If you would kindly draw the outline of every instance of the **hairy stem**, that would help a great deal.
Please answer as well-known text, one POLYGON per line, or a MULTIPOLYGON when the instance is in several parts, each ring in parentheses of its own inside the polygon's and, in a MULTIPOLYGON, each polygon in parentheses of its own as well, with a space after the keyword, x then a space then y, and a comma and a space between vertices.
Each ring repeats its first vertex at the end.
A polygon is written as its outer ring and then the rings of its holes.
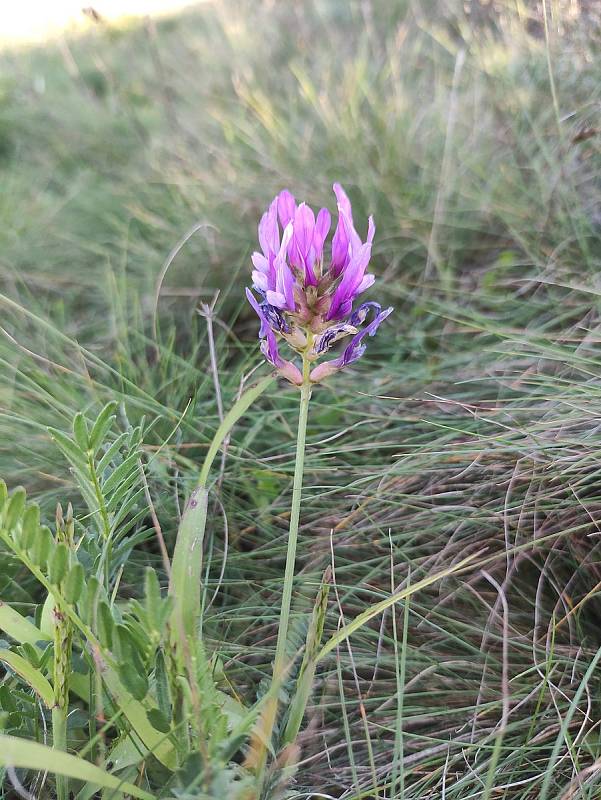
MULTIPOLYGON (((53 612, 54 620, 54 667, 53 671, 54 687, 54 704, 52 710, 53 747, 58 750, 67 752, 67 723, 69 692, 69 676, 71 668, 72 625, 57 605, 53 612)), ((57 800, 69 800, 69 778, 63 775, 56 775, 56 786, 57 800)))

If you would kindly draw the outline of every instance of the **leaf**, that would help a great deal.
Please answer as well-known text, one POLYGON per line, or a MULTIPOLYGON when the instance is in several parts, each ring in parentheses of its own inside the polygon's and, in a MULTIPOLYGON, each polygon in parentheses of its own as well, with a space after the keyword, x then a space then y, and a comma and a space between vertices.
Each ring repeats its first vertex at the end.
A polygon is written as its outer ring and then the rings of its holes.
POLYGON ((132 738, 140 741, 146 750, 150 752, 166 767, 171 770, 175 770, 176 764, 175 753, 173 747, 163 734, 158 731, 152 726, 147 717, 148 707, 132 697, 126 690, 114 670, 108 669, 102 676, 115 704, 122 712, 128 720, 132 728, 132 738))
POLYGON ((160 632, 162 627, 161 620, 161 613, 162 601, 160 585, 156 572, 153 568, 147 567, 145 573, 145 608, 148 621, 154 631, 160 632))
POLYGON ((328 640, 316 657, 316 663, 368 622, 394 604, 446 577, 460 571, 468 564, 476 559, 479 554, 473 554, 446 569, 427 577, 391 596, 371 606, 342 628, 328 640))
POLYGON ((100 591, 100 583, 98 579, 95 575, 90 575, 86 583, 84 592, 79 604, 80 615, 87 624, 91 624, 94 617, 97 599, 100 591))
POLYGON ((61 450, 69 462, 74 466, 87 470, 87 462, 85 453, 83 453, 73 440, 62 432, 56 429, 47 428, 52 438, 61 450))
POLYGON ((165 733, 169 733, 171 726, 169 719, 157 708, 153 708, 148 712, 147 716, 151 724, 159 731, 165 733))
POLYGON ((6 649, 0 649, 0 661, 4 662, 30 686, 42 700, 49 709, 54 705, 54 693, 51 685, 41 672, 33 667, 28 661, 18 654, 6 649))
POLYGON ((75 416, 73 422, 73 431, 76 442, 82 452, 86 452, 89 447, 89 438, 86 420, 82 413, 78 412, 75 416))
POLYGON ((44 527, 40 528, 30 551, 30 555, 33 562, 38 566, 44 568, 52 549, 54 541, 50 528, 44 527))
MULTIPOLYGON (((144 496, 144 488, 141 488, 132 494, 121 504, 119 509, 115 514, 113 518, 113 528, 119 528, 118 537, 120 540, 123 536, 122 528, 121 524, 144 496)), ((142 516, 147 516, 148 512, 146 505, 145 504, 136 517, 142 514, 142 516)))
POLYGON ((114 470, 104 483, 102 487, 103 493, 105 497, 112 493, 118 487, 131 475, 132 471, 137 471, 137 466, 139 454, 136 452, 129 456, 114 470))
POLYGON ((155 691, 158 708, 166 718, 171 718, 171 706, 169 686, 167 670, 163 653, 161 649, 157 649, 155 664, 155 691))
POLYGON ((102 645, 109 650, 113 647, 113 637, 114 619, 110 607, 103 598, 98 604, 97 609, 97 634, 102 645))
POLYGON ((101 476, 106 468, 108 467, 118 453, 125 442, 128 436, 127 432, 124 432, 117 437, 102 456, 96 467, 97 473, 101 476))
POLYGON ((49 581, 54 585, 59 585, 67 573, 69 557, 69 549, 63 542, 59 542, 55 547, 48 564, 49 569, 48 573, 49 581))
POLYGON ((6 735, 0 735, 0 765, 32 769, 39 771, 44 770, 96 785, 103 788, 112 789, 129 794, 141 800, 155 800, 155 796, 128 782, 124 781, 95 765, 80 758, 41 744, 6 735))
POLYGON ((104 406, 93 425, 89 435, 89 449, 95 453, 102 444, 107 433, 110 429, 115 418, 114 413, 117 405, 115 401, 111 401, 104 406))
POLYGON ((65 579, 63 587, 63 595, 66 602, 70 604, 76 603, 81 595, 83 590, 85 577, 83 565, 79 562, 75 562, 70 569, 65 579))
POLYGON ((143 756, 140 752, 139 748, 130 736, 126 736, 115 742, 110 752, 107 760, 111 765, 114 771, 122 770, 133 765, 137 765, 143 760, 143 756))
POLYGON ((10 533, 20 520, 25 509, 26 497, 26 493, 24 487, 18 486, 13 491, 7 505, 4 522, 4 526, 10 533))
POLYGON ((21 534, 20 533, 19 543, 22 548, 26 550, 30 548, 40 527, 40 512, 38 504, 30 504, 23 515, 21 534))
POLYGON ((203 547, 208 501, 207 489, 199 487, 192 493, 180 522, 172 564, 169 592, 174 599, 174 606, 172 616, 174 633, 193 637, 196 633, 200 612, 201 582, 203 547))
POLYGON ((111 512, 115 511, 118 506, 125 501, 132 489, 132 487, 139 479, 140 474, 138 469, 134 468, 115 490, 108 503, 107 504, 107 509, 111 512))
POLYGON ((143 701, 148 693, 149 684, 147 676, 144 674, 143 665, 138 654, 135 655, 130 662, 119 664, 118 671, 120 679, 126 689, 136 701, 143 701))
POLYGON ((35 645, 36 643, 49 638, 32 623, 8 605, 0 601, 0 630, 2 630, 12 638, 20 643, 29 643, 35 645))

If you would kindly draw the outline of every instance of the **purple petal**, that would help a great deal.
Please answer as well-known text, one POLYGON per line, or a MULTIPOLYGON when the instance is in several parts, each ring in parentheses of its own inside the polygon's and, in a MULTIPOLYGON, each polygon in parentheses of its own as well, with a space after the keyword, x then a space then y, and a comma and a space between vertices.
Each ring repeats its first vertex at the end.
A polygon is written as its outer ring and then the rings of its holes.
POLYGON ((289 311, 295 311, 294 288, 294 277, 289 267, 284 259, 277 258, 276 261, 276 292, 283 298, 283 304, 278 306, 289 311))
POLYGON ((362 244, 361 239, 354 227, 352 219, 344 210, 343 208, 339 206, 339 213, 346 231, 349 243, 351 258, 356 251, 360 248, 362 244))
POLYGON ((262 338, 266 335, 269 329, 269 325, 264 313, 256 299, 251 291, 247 287, 246 292, 247 298, 260 319, 261 325, 259 333, 259 337, 262 338))
POLYGON ((252 273, 253 286, 257 289, 263 292, 268 292, 268 280, 267 275, 257 270, 253 270, 252 273))
POLYGON ((341 309, 348 307, 348 303, 352 304, 358 288, 362 282, 365 270, 369 262, 371 251, 371 244, 366 242, 359 249, 353 256, 350 261, 345 270, 341 281, 334 293, 329 311, 326 319, 328 320, 341 318, 346 312, 341 309))
POLYGON ((285 309, 286 305, 286 298, 284 294, 276 291, 268 290, 266 292, 266 299, 269 304, 279 309, 285 309))
POLYGON ((305 272, 305 284, 307 285, 316 286, 318 282, 314 270, 315 254, 312 248, 311 250, 304 260, 305 272))
POLYGON ((342 209, 349 219, 352 225, 353 224, 352 209, 350 201, 343 188, 339 183, 333 183, 333 190, 336 196, 339 209, 342 209))
POLYGON ((375 276, 372 274, 365 274, 359 285, 356 289, 354 293, 355 297, 362 293, 372 286, 375 282, 375 276))
POLYGON ((271 329, 267 330, 266 338, 261 341, 260 348, 267 361, 276 367, 280 367, 284 362, 279 353, 276 336, 271 329))
POLYGON ((312 209, 303 202, 296 210, 294 219, 293 250, 291 257, 291 261, 295 266, 305 269, 305 282, 309 285, 316 285, 317 281, 313 269, 313 260, 310 255, 315 229, 315 217, 312 209))
POLYGON ((315 260, 320 261, 322 257, 324 244, 331 225, 331 216, 329 212, 326 208, 321 208, 318 214, 315 225, 315 230, 313 238, 313 245, 315 257, 315 260))
POLYGON ((256 252, 252 254, 251 259, 256 269, 253 273, 253 280, 256 287, 262 291, 266 291, 267 288, 273 288, 275 285, 276 276, 273 264, 273 256, 269 260, 261 253, 256 252), (263 274, 264 280, 255 278, 256 273, 263 274))
POLYGON ((292 222, 289 222, 286 226, 283 231, 281 245, 278 253, 278 257, 284 259, 286 254, 286 251, 290 242, 292 239, 294 230, 292 222))
POLYGON ((296 210, 294 218, 294 238, 300 253, 305 259, 309 253, 312 244, 315 227, 315 217, 312 209, 303 202, 296 210))
POLYGON ((270 205, 268 211, 264 213, 259 224, 258 231, 259 243, 264 254, 268 259, 270 255, 275 255, 278 251, 280 246, 279 235, 279 231, 277 219, 277 208, 278 200, 276 196, 270 205))
POLYGON ((290 334, 290 328, 284 316, 279 308, 267 302, 261 304, 261 309, 266 319, 272 330, 290 334))
POLYGON ((283 309, 291 311, 295 311, 294 288, 294 277, 290 268, 286 262, 286 249, 293 235, 293 224, 289 223, 284 230, 279 251, 274 261, 274 266, 275 278, 274 285, 270 287, 273 294, 277 293, 278 297, 277 302, 268 299, 269 302, 283 309))
POLYGON ((257 252, 253 252, 251 259, 253 264, 257 270, 263 273, 267 274, 269 271, 269 263, 267 258, 262 254, 257 252))
POLYGON ((362 325, 372 310, 376 317, 381 311, 380 303, 373 302, 365 302, 356 309, 351 316, 349 321, 351 325, 356 326, 362 325))
POLYGON ((357 330, 354 324, 343 323, 334 325, 327 329, 314 340, 313 351, 316 354, 322 354, 329 350, 334 343, 348 335, 356 333, 357 330))
POLYGON ((361 283, 363 277, 371 256, 371 244, 367 242, 361 245, 359 249, 353 253, 352 257, 346 269, 340 285, 344 285, 349 288, 351 292, 356 290, 357 286, 361 283))
POLYGON ((379 326, 392 312, 394 308, 390 307, 385 310, 377 314, 373 321, 353 337, 340 358, 334 361, 342 366, 345 366, 355 361, 361 357, 365 351, 366 347, 361 341, 367 336, 373 336, 376 332, 379 326))
POLYGON ((287 189, 281 191, 277 198, 277 206, 278 216, 283 229, 293 220, 296 209, 296 204, 294 196, 287 189))
POLYGON ((332 239, 332 250, 330 270, 331 276, 337 278, 348 263, 350 255, 349 250, 349 239, 346 228, 342 220, 342 215, 339 215, 337 226, 332 239))

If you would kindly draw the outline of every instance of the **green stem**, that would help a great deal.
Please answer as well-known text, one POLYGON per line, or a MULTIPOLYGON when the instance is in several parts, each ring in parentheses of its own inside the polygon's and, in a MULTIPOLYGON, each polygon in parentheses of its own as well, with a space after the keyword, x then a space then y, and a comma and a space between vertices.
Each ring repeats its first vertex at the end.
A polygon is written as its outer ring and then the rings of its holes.
MULTIPOLYGON (((53 748, 65 753, 67 749, 67 720, 65 710, 55 705, 52 710, 52 720, 53 748)), ((56 774, 56 794, 57 800, 68 800, 69 796, 69 780, 67 776, 56 774)))
POLYGON ((303 480, 306 434, 309 404, 311 393, 311 384, 309 380, 310 363, 305 359, 303 363, 303 376, 304 380, 301 391, 294 477, 286 562, 285 568, 283 592, 276 649, 273 670, 273 677, 277 680, 281 679, 285 666, 286 656, 285 652, 289 623, 295 567, 303 480))
MULTIPOLYGON (((303 356, 303 382, 301 389, 294 478, 283 591, 275 656, 273 665, 272 688, 275 683, 280 687, 285 673, 286 663, 286 646, 289 624, 296 557, 304 467, 306 433, 309 403, 311 394, 310 369, 310 362, 303 356)), ((267 753, 266 741, 270 739, 275 725, 278 707, 278 698, 276 692, 272 699, 266 704, 258 727, 263 732, 256 743, 256 750, 249 760, 257 776, 257 786, 262 787, 264 782, 267 753)))

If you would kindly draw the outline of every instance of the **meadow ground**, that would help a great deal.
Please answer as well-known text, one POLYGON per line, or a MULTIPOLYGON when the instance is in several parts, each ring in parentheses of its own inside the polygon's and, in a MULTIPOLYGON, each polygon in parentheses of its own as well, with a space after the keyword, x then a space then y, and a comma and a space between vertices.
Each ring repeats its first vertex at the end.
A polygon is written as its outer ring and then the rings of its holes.
MULTIPOLYGON (((515 800, 593 800, 601 795, 601 646, 600 335, 601 197, 601 22, 595 2, 438 3, 312 0, 303 4, 218 0, 161 22, 94 26, 86 36, 60 38, 42 47, 0 52, 0 474, 11 488, 22 483, 50 522, 57 504, 72 502, 83 530, 89 523, 67 463, 46 428, 69 430, 77 410, 93 419, 106 401, 117 399, 119 429, 145 421, 139 487, 146 486, 168 547, 172 549, 181 506, 219 422, 219 406, 210 367, 206 321, 196 310, 219 290, 214 328, 223 408, 231 406, 243 375, 259 363, 255 321, 243 298, 258 218, 273 195, 285 186, 314 205, 332 204, 330 185, 339 180, 352 197, 357 221, 372 213, 377 223, 373 268, 379 280, 371 295, 396 307, 360 364, 314 391, 309 420, 295 612, 299 620, 309 607, 321 574, 333 557, 336 585, 325 626, 330 631, 391 591, 478 553, 478 566, 437 583, 362 628, 319 671, 293 797, 515 800), (167 268, 168 255, 188 236, 167 268)), ((294 459, 297 396, 292 389, 274 385, 237 425, 210 508, 204 632, 239 695, 251 697, 270 668, 277 627, 294 459)), ((116 558, 119 598, 135 596, 145 564, 162 565, 147 501, 116 558)), ((32 616, 44 597, 18 560, 2 552, 0 599, 32 616)), ((39 709, 8 716, 13 735, 40 737, 39 709)), ((75 752, 85 744, 90 719, 80 707, 70 719, 69 746, 75 752)), ((40 776, 29 773, 31 791, 42 791, 40 776)))

